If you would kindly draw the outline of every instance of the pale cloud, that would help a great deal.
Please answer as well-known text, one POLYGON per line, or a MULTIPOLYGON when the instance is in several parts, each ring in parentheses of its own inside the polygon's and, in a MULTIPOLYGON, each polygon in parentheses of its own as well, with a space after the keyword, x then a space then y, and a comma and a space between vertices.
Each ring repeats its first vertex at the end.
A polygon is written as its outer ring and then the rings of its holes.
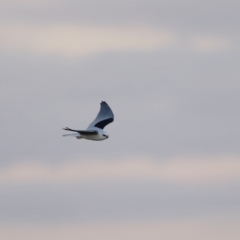
POLYGON ((185 50, 199 53, 212 53, 221 51, 225 51, 235 46, 230 38, 222 36, 191 34, 176 33, 169 29, 162 30, 140 26, 135 26, 131 25, 126 27, 114 26, 109 26, 62 24, 50 24, 46 25, 36 24, 2 24, 0 28, 2 35, 0 39, 0 49, 12 52, 25 52, 40 55, 57 55, 70 57, 85 56, 91 54, 101 53, 111 51, 141 51, 158 50, 162 49, 167 50, 172 50, 185 49, 185 50))
POLYGON ((3 34, 0 40, 0 48, 9 51, 19 51, 28 52, 41 55, 60 55, 72 57, 75 56, 80 56, 109 51, 141 50, 150 50, 160 48, 167 48, 174 45, 176 38, 174 34, 164 31, 158 31, 140 27, 117 27, 95 26, 62 25, 38 25, 30 24, 26 25, 22 24, 10 24, 6 25, 1 25, 0 30, 3 34))
POLYGON ((74 240, 82 239, 89 240, 98 240, 103 239, 108 240, 112 239, 117 240, 129 239, 134 240, 160 240, 158 239, 173 240, 177 239, 180 240, 224 240, 228 239, 235 240, 239 239, 240 229, 239 227, 240 221, 232 218, 220 219, 198 218, 200 219, 182 219, 169 221, 143 222, 106 223, 85 224, 42 226, 33 226, 29 225, 25 226, 16 226, 12 225, 8 226, 0 226, 0 231, 2 239, 15 240, 15 239, 22 240, 65 240, 69 239, 74 240))
POLYGON ((190 38, 190 43, 194 50, 198 52, 205 53, 211 53, 229 50, 229 49, 233 47, 234 45, 233 41, 228 38, 220 36, 204 35, 197 35, 190 38))
POLYGON ((126 160, 102 161, 101 160, 95 161, 91 160, 84 162, 74 162, 59 166, 58 167, 45 164, 35 164, 31 163, 19 164, 15 164, 0 171, 0 183, 11 184, 22 182, 23 183, 50 182, 56 183, 81 181, 82 180, 86 181, 119 180, 151 180, 175 183, 202 184, 220 183, 228 181, 240 181, 240 162, 238 157, 221 157, 219 158, 180 158, 161 162, 148 158, 131 158, 126 160))

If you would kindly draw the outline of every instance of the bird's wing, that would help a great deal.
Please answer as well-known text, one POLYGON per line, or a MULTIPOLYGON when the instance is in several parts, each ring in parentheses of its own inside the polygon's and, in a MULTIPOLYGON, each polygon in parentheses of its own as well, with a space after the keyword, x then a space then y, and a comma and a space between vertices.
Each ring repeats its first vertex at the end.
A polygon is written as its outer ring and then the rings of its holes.
POLYGON ((98 134, 98 131, 96 130, 74 130, 67 127, 62 129, 64 129, 64 130, 76 132, 83 135, 94 135, 98 134))
POLYGON ((73 133, 71 134, 65 134, 63 135, 64 137, 69 136, 77 137, 81 135, 78 133, 73 133))
POLYGON ((79 130, 78 132, 83 135, 97 135, 98 133, 98 131, 82 130, 79 130))
POLYGON ((114 121, 114 115, 111 109, 107 103, 103 101, 102 100, 100 110, 97 116, 93 122, 89 125, 87 129, 91 129, 95 127, 102 129, 108 124, 114 121))

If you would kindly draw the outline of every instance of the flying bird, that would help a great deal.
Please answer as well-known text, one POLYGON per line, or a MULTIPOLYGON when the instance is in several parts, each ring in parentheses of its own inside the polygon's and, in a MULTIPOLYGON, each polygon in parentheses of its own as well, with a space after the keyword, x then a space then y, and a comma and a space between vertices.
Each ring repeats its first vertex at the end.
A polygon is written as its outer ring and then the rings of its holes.
POLYGON ((111 109, 108 104, 104 101, 102 101, 101 104, 100 110, 97 116, 94 121, 90 124, 86 130, 74 130, 67 127, 62 129, 69 131, 71 131, 76 132, 72 134, 66 134, 62 136, 73 136, 77 138, 78 139, 84 139, 98 141, 104 140, 108 138, 109 136, 107 132, 103 131, 104 127, 110 123, 114 121, 114 115, 111 109))

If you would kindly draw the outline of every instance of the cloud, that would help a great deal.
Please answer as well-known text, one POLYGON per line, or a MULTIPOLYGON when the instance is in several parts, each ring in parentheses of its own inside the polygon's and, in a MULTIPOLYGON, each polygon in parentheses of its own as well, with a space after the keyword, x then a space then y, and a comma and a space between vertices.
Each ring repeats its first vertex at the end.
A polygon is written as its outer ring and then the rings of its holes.
POLYGON ((196 35, 189 39, 194 50, 198 52, 207 53, 211 53, 228 50, 229 49, 234 46, 233 42, 230 39, 219 36, 203 35, 196 35))
POLYGON ((136 222, 112 223, 79 224, 70 225, 44 226, 15 226, 13 225, 0 227, 1 235, 3 239, 14 240, 14 239, 23 240, 31 240, 33 239, 38 240, 42 239, 49 240, 64 240, 68 239, 75 240, 79 239, 96 240, 104 239, 108 240, 112 239, 119 240, 125 239, 138 240, 145 240, 150 239, 154 240, 161 239, 173 240, 177 239, 182 240, 188 240, 192 239, 199 240, 203 239, 208 240, 224 240, 226 239, 237 240, 240 234, 239 225, 239 220, 235 221, 232 219, 224 220, 204 218, 198 219, 191 219, 166 221, 136 222))
POLYGON ((169 32, 152 30, 144 27, 118 27, 96 26, 62 25, 52 25, 10 24, 8 25, 0 25, 0 31, 4 34, 0 41, 0 47, 9 51, 19 51, 28 52, 41 55, 60 55, 72 57, 73 56, 80 56, 109 51, 141 50, 148 50, 168 47, 174 44, 175 36, 169 32))
POLYGON ((34 164, 30 163, 20 164, 15 164, 0 171, 0 183, 5 184, 12 184, 21 182, 24 183, 49 182, 58 183, 64 182, 89 181, 99 181, 106 180, 110 181, 115 180, 148 180, 161 181, 175 183, 202 184, 219 183, 229 181, 236 181, 240 180, 240 163, 239 158, 229 157, 224 158, 215 158, 217 159, 207 158, 203 159, 197 158, 182 158, 160 162, 147 158, 132 158, 127 160, 111 161, 88 161, 80 163, 76 162, 69 163, 57 167, 44 164, 34 164))
POLYGON ((101 53, 111 51, 147 51, 164 49, 165 50, 176 50, 184 49, 191 52, 212 53, 231 49, 234 45, 232 40, 228 37, 211 35, 205 34, 205 35, 182 33, 177 33, 170 29, 166 30, 160 30, 157 28, 152 28, 136 25, 130 25, 126 27, 109 25, 88 25, 66 24, 14 24, 10 23, 0 25, 0 30, 3 34, 0 40, 0 49, 11 52, 25 52, 40 55, 57 55, 69 57, 85 56, 91 54, 101 53))

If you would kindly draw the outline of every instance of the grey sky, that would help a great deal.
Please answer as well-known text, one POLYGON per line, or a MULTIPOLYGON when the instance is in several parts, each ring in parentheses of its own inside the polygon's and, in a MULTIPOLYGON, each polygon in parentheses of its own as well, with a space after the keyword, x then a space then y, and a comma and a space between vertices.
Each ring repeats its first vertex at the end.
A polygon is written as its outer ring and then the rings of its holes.
POLYGON ((236 1, 118 1, 21 1, 0 1, 0 85, 0 119, 1 123, 0 136, 1 153, 0 162, 0 233, 8 240, 21 236, 25 240, 31 239, 32 232, 38 232, 39 239, 66 240, 72 234, 74 239, 83 235, 88 239, 141 239, 175 239, 196 239, 198 235, 207 240, 224 239, 237 239, 240 208, 239 201, 240 168, 239 153, 240 130, 239 123, 240 82, 239 57, 240 52, 239 39, 239 13, 240 3, 236 1), (107 141, 94 142, 62 137, 62 127, 85 128, 95 118, 102 100, 107 101, 115 114, 115 121, 105 128, 110 137, 107 141), (103 237, 106 230, 110 238, 103 237), (172 232, 180 233, 175 237, 172 232), (183 232, 176 226, 182 226, 183 232))
MULTIPOLYGON (((98 112, 100 99, 105 99, 116 112, 116 121, 109 127, 111 141, 94 145, 95 151, 91 151, 93 144, 89 142, 81 142, 86 150, 86 156, 97 156, 99 152, 105 156, 109 156, 141 153, 158 157, 191 154, 238 154, 239 128, 238 118, 239 120, 238 106, 240 85, 236 78, 240 74, 237 65, 237 61, 229 62, 230 56, 236 60, 235 53, 229 54, 214 54, 214 56, 195 56, 191 54, 166 54, 160 53, 138 53, 136 57, 127 55, 127 53, 118 55, 108 54, 96 59, 92 57, 86 60, 47 60, 45 64, 42 58, 24 57, 24 61, 15 60, 2 62, 3 69, 2 73, 4 77, 1 92, 3 117, 2 126, 10 126, 0 130, 3 132, 2 145, 5 146, 2 152, 5 156, 14 155, 18 158, 23 153, 32 156, 42 154, 53 157, 59 157, 63 154, 79 153, 79 142, 68 139, 56 138, 56 134, 61 135, 61 127, 65 126, 85 128, 98 112), (151 125, 157 133, 152 136, 151 125), (130 133, 125 139, 125 130, 130 133), (46 133, 39 136, 39 132, 46 133), (14 145, 15 150, 10 153, 14 145)), ((9 158, 0 162, 9 162, 9 158)))
POLYGON ((113 24, 126 25, 133 23, 138 24, 145 24, 159 28, 160 26, 171 27, 180 29, 189 29, 196 32, 209 30, 211 33, 215 32, 219 33, 235 32, 239 31, 237 27, 239 20, 239 11, 240 5, 238 1, 234 0, 220 2, 215 0, 205 1, 195 1, 185 0, 180 2, 175 0, 167 1, 146 0, 136 1, 132 0, 128 1, 124 0, 120 1, 115 0, 111 1, 107 0, 99 1, 96 0, 82 1, 71 0, 67 2, 63 1, 35 1, 35 3, 28 1, 17 2, 13 1, 3 1, 2 6, 3 15, 1 14, 3 20, 12 22, 21 20, 26 21, 33 21, 43 23, 55 22, 60 23, 70 22, 76 24, 105 24, 109 25, 113 24))

